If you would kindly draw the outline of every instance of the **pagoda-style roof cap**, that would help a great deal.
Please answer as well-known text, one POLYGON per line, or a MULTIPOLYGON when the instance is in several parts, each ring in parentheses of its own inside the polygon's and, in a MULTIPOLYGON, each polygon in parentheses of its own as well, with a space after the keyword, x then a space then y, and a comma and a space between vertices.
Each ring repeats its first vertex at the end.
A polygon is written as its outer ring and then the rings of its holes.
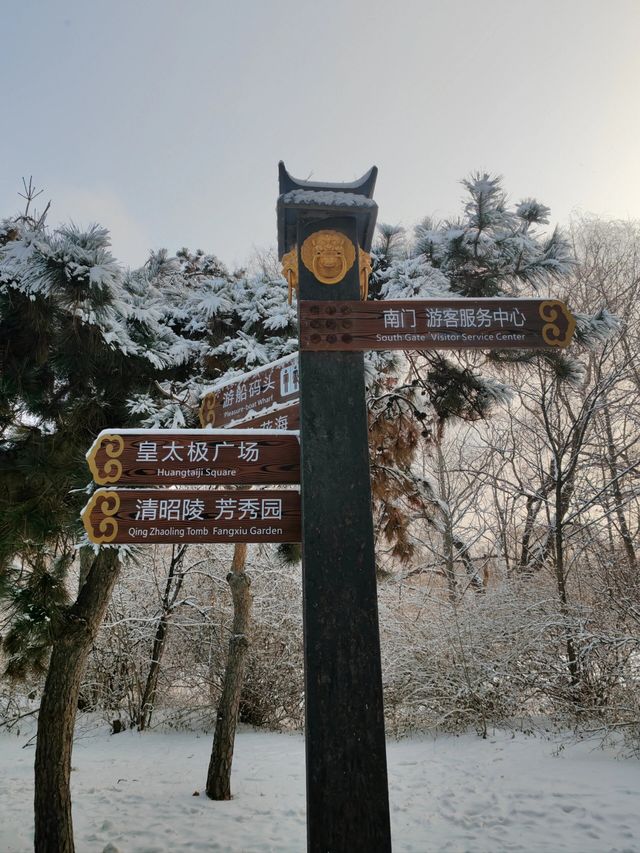
POLYGON ((294 178, 287 170, 283 161, 279 161, 279 191, 280 195, 296 190, 329 190, 337 192, 346 192, 364 196, 371 199, 373 195, 378 171, 375 165, 368 172, 359 179, 353 182, 335 183, 305 181, 294 178))
POLYGON ((280 258, 295 245, 297 236, 297 222, 301 213, 314 215, 320 218, 345 214, 354 216, 358 222, 358 234, 359 244, 362 249, 369 251, 374 231, 377 214, 377 205, 372 197, 377 176, 377 167, 373 166, 361 179, 352 182, 338 183, 315 182, 299 180, 289 174, 281 160, 279 166, 279 187, 280 193, 277 203, 278 227, 278 249, 280 258))

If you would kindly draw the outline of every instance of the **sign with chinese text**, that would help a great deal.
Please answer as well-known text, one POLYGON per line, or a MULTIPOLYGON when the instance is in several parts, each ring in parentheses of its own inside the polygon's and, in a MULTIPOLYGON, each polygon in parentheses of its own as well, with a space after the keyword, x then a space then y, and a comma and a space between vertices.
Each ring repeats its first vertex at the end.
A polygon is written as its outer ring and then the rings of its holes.
POLYGON ((557 300, 525 299, 509 299, 501 298, 385 301, 300 301, 300 346, 302 350, 408 350, 453 349, 564 348, 570 343, 575 327, 575 319, 562 301, 557 300))
MULTIPOLYGON (((246 373, 237 379, 217 387, 203 398, 200 408, 200 422, 203 427, 214 426, 218 428, 248 422, 254 427, 259 425, 254 421, 269 408, 274 424, 277 418, 276 411, 279 406, 289 406, 299 399, 298 365, 298 354, 294 353, 267 365, 246 373)), ((290 424, 287 429, 294 429, 290 424)))
POLYGON ((301 537, 299 492, 293 490, 243 491, 162 489, 158 490, 130 489, 97 489, 82 512, 82 519, 90 541, 96 544, 172 543, 299 542, 301 537))
POLYGON ((86 457, 95 482, 100 485, 123 484, 161 485, 166 484, 187 484, 191 485, 299 483, 300 473, 299 462, 300 456, 298 435, 274 431, 267 434, 250 430, 225 431, 149 430, 106 430, 100 433, 86 457))

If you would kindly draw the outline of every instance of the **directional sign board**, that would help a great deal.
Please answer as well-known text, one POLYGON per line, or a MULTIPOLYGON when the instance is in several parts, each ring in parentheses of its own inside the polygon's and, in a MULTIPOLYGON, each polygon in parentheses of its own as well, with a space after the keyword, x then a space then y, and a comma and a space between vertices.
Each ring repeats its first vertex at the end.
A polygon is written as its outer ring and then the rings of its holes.
POLYGON ((100 433, 87 455, 87 459, 95 482, 101 485, 147 485, 182 484, 191 485, 300 483, 300 453, 298 435, 283 431, 227 430, 190 431, 186 430, 125 430, 106 430, 100 433))
POLYGON ((299 542, 301 537, 300 514, 300 495, 297 490, 231 491, 216 490, 140 489, 97 489, 82 512, 82 519, 90 541, 96 544, 171 543, 299 542))
POLYGON ((225 427, 249 421, 255 426, 254 420, 263 414, 265 409, 273 410, 297 401, 299 397, 298 366, 298 353, 283 358, 244 374, 237 379, 217 386, 203 398, 200 409, 200 421, 203 426, 225 427))
MULTIPOLYGON (((300 423, 300 412, 299 403, 297 401, 288 405, 278 406, 268 409, 263 413, 254 417, 249 417, 240 423, 241 429, 298 430, 300 423)), ((235 426, 230 428, 235 430, 235 426)))
POLYGON ((523 349, 562 348, 570 344, 576 321, 563 302, 555 300, 519 299, 500 298, 472 299, 364 301, 300 301, 300 349, 305 350, 363 351, 367 350, 494 349, 519 348, 523 349))

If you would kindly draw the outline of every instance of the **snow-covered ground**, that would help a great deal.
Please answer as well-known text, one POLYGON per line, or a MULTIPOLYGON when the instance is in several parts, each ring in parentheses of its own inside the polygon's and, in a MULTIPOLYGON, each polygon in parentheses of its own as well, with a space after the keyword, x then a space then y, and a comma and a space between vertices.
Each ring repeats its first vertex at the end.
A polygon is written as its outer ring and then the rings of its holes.
MULTIPOLYGON (((463 851, 573 853, 640 851, 640 763, 632 759, 617 760, 611 753, 584 742, 558 750, 559 743, 500 731, 483 740, 473 735, 413 738, 388 744, 391 810, 394 851, 463 851)), ((231 853, 305 851, 304 745, 302 736, 241 730, 237 736, 231 803, 209 802, 203 790, 212 736, 180 732, 123 733, 112 737, 103 728, 86 730, 75 743, 73 759, 74 822, 77 853, 157 853, 168 851, 227 851, 231 853)), ((0 852, 13 853, 32 850, 33 747, 23 748, 28 737, 0 734, 0 852)))

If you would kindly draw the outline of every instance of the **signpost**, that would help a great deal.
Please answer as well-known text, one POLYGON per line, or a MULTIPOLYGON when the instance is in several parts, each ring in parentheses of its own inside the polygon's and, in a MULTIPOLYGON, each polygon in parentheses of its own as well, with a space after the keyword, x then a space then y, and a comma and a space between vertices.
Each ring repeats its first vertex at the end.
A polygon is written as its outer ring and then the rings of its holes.
POLYGON ((311 853, 337 850, 385 852, 391 850, 384 731, 364 380, 363 352, 369 350, 524 349, 561 348, 570 344, 576 320, 559 300, 469 299, 366 301, 371 260, 368 253, 378 208, 372 198, 376 169, 352 184, 334 185, 295 181, 281 163, 278 211, 279 253, 290 290, 298 292, 300 339, 300 400, 301 480, 305 656, 308 848, 311 853))
POLYGON ((298 490, 231 491, 213 490, 141 489, 97 489, 82 512, 82 519, 90 540, 95 544, 174 543, 300 542, 300 496, 298 490))
MULTIPOLYGON (((306 748, 308 850, 314 852, 386 853, 391 850, 375 564, 368 451, 368 430, 365 400, 363 354, 356 352, 313 352, 306 350, 300 352, 300 404, 306 748)), ((317 184, 295 181, 280 163, 280 194, 277 205, 279 254, 291 289, 298 289, 299 302, 355 300, 366 290, 366 274, 377 207, 372 198, 376 169, 352 185, 317 184)))
POLYGON ((564 348, 570 343, 575 327, 575 320, 563 302, 549 299, 511 299, 501 298, 470 299, 362 301, 300 301, 300 348, 304 351, 428 350, 435 349, 521 349, 564 348))
POLYGON ((278 413, 278 407, 290 406, 299 400, 298 354, 294 353, 271 363, 246 373, 237 379, 217 386, 203 398, 200 409, 200 421, 203 427, 212 426, 219 428, 249 422, 254 427, 259 425, 254 422, 264 416, 266 420, 273 419, 273 429, 293 429, 290 419, 291 411, 278 413))
POLYGON ((100 485, 131 484, 152 485, 271 484, 300 483, 300 456, 298 435, 290 432, 243 430, 192 431, 184 430, 126 430, 106 430, 100 433, 86 457, 95 482, 100 485))

